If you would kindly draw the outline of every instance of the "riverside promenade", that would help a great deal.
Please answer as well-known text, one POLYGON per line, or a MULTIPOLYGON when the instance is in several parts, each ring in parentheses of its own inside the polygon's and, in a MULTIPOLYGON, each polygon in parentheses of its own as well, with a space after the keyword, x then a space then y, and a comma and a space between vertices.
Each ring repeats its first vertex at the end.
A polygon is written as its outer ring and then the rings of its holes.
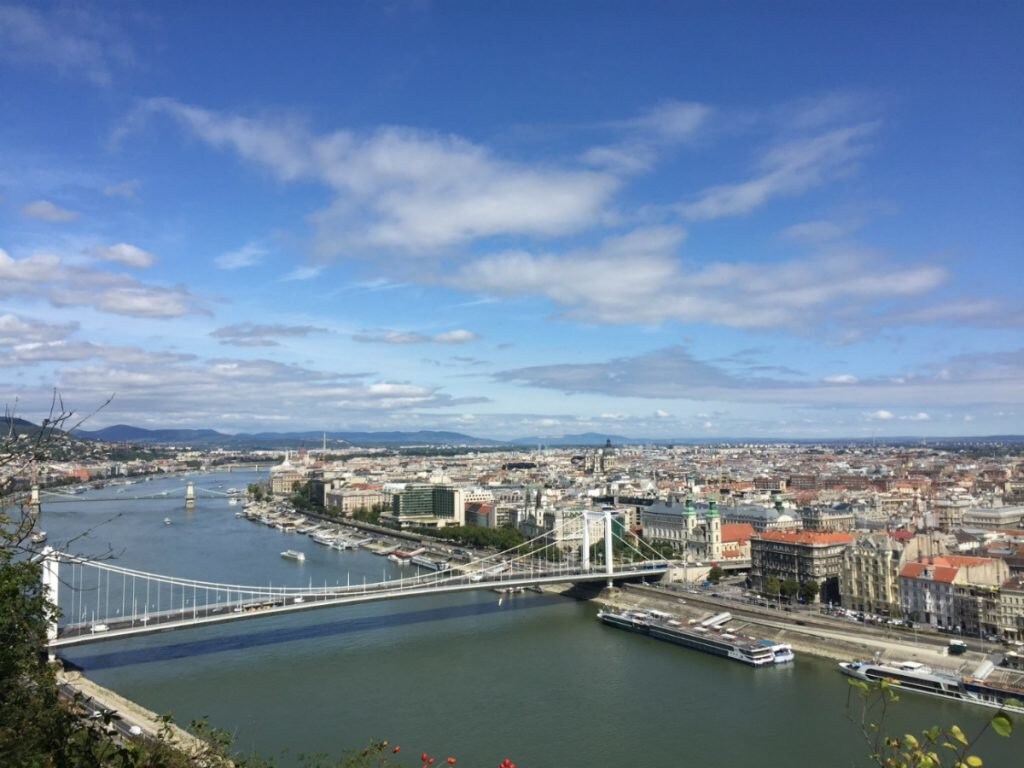
POLYGON ((886 630, 810 612, 791 613, 765 609, 732 600, 711 598, 700 593, 671 591, 663 588, 639 585, 626 585, 621 588, 603 591, 596 601, 614 607, 632 607, 651 608, 668 612, 685 619, 698 619, 717 612, 728 611, 734 615, 734 625, 748 625, 750 634, 757 634, 792 645, 794 651, 838 662, 873 657, 876 653, 889 660, 910 660, 953 671, 971 671, 987 657, 974 651, 954 657, 948 655, 948 638, 927 633, 915 634, 909 631, 886 630))

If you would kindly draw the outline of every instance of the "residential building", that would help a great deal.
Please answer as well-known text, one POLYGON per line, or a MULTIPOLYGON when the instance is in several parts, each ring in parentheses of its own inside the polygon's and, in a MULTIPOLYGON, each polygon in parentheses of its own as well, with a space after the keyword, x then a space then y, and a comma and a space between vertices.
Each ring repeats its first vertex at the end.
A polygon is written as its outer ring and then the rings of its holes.
POLYGON ((902 544, 887 532, 858 534, 843 552, 839 577, 840 602, 845 608, 879 615, 895 617, 901 614, 899 594, 900 558, 903 548, 902 544))
POLYGON ((904 617, 939 628, 949 629, 956 627, 974 634, 981 628, 992 633, 996 631, 998 595, 998 587, 1009 578, 1009 570, 1005 562, 999 559, 956 555, 934 555, 920 558, 902 565, 900 573, 900 597, 904 617))
POLYGON ((802 584, 810 580, 816 581, 821 587, 820 595, 822 600, 839 601, 838 583, 844 551, 854 538, 852 534, 843 532, 793 531, 769 530, 761 532, 751 538, 751 577, 755 588, 761 591, 765 589, 768 579, 773 577, 781 581, 792 579, 802 584))

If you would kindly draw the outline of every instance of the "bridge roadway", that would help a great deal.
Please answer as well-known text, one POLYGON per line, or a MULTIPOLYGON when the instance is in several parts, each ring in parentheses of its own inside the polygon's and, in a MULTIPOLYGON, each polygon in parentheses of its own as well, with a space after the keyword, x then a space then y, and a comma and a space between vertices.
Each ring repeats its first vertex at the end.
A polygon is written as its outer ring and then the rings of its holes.
POLYGON ((667 563, 633 567, 607 573, 603 568, 593 568, 587 571, 521 574, 503 574, 503 578, 474 581, 472 576, 462 576, 450 581, 425 585, 406 585, 407 579, 364 585, 323 589, 269 591, 258 598, 241 602, 219 603, 182 609, 172 609, 139 617, 108 618, 104 623, 109 628, 102 631, 92 631, 93 624, 74 624, 61 628, 56 639, 49 643, 50 649, 257 617, 326 607, 485 589, 523 588, 548 584, 592 582, 609 580, 620 581, 659 577, 668 571, 667 563))

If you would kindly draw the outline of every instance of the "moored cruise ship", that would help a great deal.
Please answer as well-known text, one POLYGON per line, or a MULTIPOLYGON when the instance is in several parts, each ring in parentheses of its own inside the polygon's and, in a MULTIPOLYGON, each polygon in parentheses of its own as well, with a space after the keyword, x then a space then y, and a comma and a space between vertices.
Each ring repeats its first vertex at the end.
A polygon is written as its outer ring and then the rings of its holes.
POLYGON ((889 685, 898 686, 899 690, 934 696, 1024 714, 1024 687, 998 683, 989 680, 966 677, 943 671, 935 670, 921 663, 910 661, 888 663, 869 661, 852 661, 839 663, 840 671, 845 675, 867 682, 886 681, 889 685))
POLYGON ((654 610, 626 610, 622 611, 600 610, 597 617, 604 623, 618 628, 649 635, 654 638, 735 660, 755 667, 768 666, 792 660, 792 650, 788 645, 756 640, 718 627, 712 627, 694 623, 684 624, 666 613, 654 610), (776 646, 779 650, 777 658, 776 646))

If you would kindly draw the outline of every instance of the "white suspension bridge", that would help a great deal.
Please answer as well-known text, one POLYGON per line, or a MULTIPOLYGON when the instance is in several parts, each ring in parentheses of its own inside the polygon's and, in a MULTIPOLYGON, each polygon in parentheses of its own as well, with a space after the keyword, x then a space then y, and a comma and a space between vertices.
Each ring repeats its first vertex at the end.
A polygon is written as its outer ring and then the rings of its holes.
POLYGON ((668 570, 668 563, 642 541, 634 543, 616 533, 611 510, 586 512, 566 519, 561 526, 513 548, 472 561, 465 566, 381 581, 315 586, 257 586, 220 583, 151 573, 120 566, 110 561, 87 559, 47 547, 42 554, 43 584, 52 602, 61 607, 61 617, 49 626, 48 647, 51 654, 64 646, 317 608, 483 589, 513 590, 550 584, 605 582, 609 587, 616 581, 658 578, 668 570), (579 542, 579 556, 567 562, 565 542, 579 542), (603 551, 592 557, 592 540, 597 532, 603 533, 603 551), (650 550, 643 553, 636 544, 650 550))

